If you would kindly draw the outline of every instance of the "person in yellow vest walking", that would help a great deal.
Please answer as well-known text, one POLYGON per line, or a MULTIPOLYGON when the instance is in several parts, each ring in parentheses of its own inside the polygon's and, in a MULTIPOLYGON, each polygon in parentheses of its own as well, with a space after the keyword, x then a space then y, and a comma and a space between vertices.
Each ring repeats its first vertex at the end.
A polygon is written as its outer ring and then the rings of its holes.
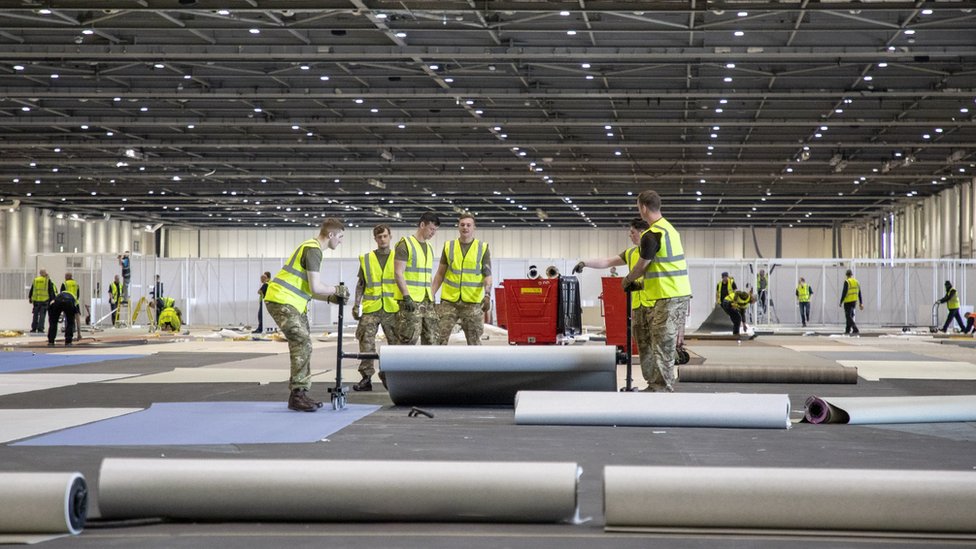
POLYGON ((436 337, 437 323, 433 297, 432 283, 434 252, 430 241, 436 233, 440 225, 440 220, 436 213, 429 211, 421 215, 416 233, 400 239, 394 251, 394 273, 396 284, 394 295, 399 307, 397 315, 396 330, 400 344, 414 345, 419 341, 424 345, 433 345, 436 337))
POLYGON ((853 276, 852 270, 846 270, 846 278, 841 295, 841 305, 844 309, 845 317, 845 335, 851 335, 860 334, 855 322, 855 307, 858 306, 860 310, 864 309, 862 296, 859 283, 853 276))
POLYGON ((805 282, 805 278, 800 277, 795 292, 798 301, 802 326, 806 327, 810 317, 810 308, 811 298, 814 292, 811 286, 805 282))
POLYGON ((45 333, 44 326, 45 319, 48 315, 48 309, 55 297, 57 292, 45 269, 39 269, 39 276, 34 279, 27 295, 28 302, 33 304, 32 315, 31 333, 45 333))
POLYGON ((119 317, 120 307, 124 294, 124 286, 122 282, 120 282, 119 275, 115 275, 112 283, 110 284, 108 293, 109 295, 109 302, 112 313, 113 326, 119 327, 119 317))
MULTIPOLYGON (((653 307, 655 302, 641 299, 643 292, 633 293, 631 302, 632 334, 638 346, 638 351, 642 365, 642 371, 650 371, 657 377, 646 380, 650 385, 657 386, 663 385, 663 379, 660 379, 660 373, 654 366, 650 334, 650 326, 644 325, 643 321, 648 315, 639 314, 637 310, 642 307, 653 307), (643 365, 646 360, 648 365, 643 365)), ((649 228, 648 222, 639 217, 631 220, 628 225, 628 236, 633 245, 616 256, 600 259, 589 259, 579 261, 573 269, 573 274, 580 274, 586 267, 599 269, 612 268, 626 265, 631 270, 640 258, 639 249, 641 234, 649 228)))
POLYGON ((637 204, 641 217, 649 223, 649 228, 642 233, 639 248, 639 258, 630 271, 622 280, 624 291, 639 292, 639 298, 644 304, 653 302, 653 306, 643 306, 636 310, 644 317, 640 321, 650 328, 650 346, 652 350, 653 361, 647 361, 641 356, 642 374, 646 380, 662 379, 661 385, 650 384, 646 390, 673 392, 677 377, 674 365, 679 332, 684 326, 691 297, 691 288, 687 265, 679 232, 661 215, 661 199, 657 192, 645 189, 638 197, 637 204))
POLYGON ((77 332, 77 336, 80 341, 81 337, 80 293, 80 288, 77 282, 73 278, 73 276, 70 272, 65 274, 65 280, 60 287, 60 291, 70 293, 74 298, 75 303, 74 322, 77 332))
MULTIPOLYGON (((360 353, 375 353, 378 328, 382 326, 387 342, 395 345, 398 341, 395 325, 396 314, 399 310, 399 305, 395 298, 394 258, 390 248, 392 236, 389 225, 381 224, 372 228, 376 249, 360 256, 360 268, 358 272, 355 300, 352 310, 352 315, 358 322, 356 334, 360 353), (362 303, 362 313, 358 312, 362 303)), ((375 372, 374 359, 362 359, 358 370, 362 377, 361 381, 352 386, 355 391, 372 391, 372 377, 375 372)))
POLYGON ((737 288, 734 278, 730 277, 728 272, 723 272, 721 275, 721 280, 716 287, 716 304, 721 305, 727 296, 733 295, 737 288))
POLYGON ((481 345, 481 338, 484 331, 484 314, 490 310, 491 303, 490 298, 492 283, 490 251, 487 243, 475 238, 475 220, 473 215, 465 213, 458 217, 459 238, 446 242, 441 256, 438 269, 432 281, 432 291, 435 295, 441 289, 441 302, 436 308, 438 327, 436 345, 446 345, 455 325, 460 323, 468 345, 481 345))
POLYGON ((946 292, 945 296, 937 302, 947 304, 948 314, 944 325, 941 330, 943 333, 947 332, 949 326, 954 318, 962 332, 965 333, 966 327, 959 312, 960 306, 960 301, 957 290, 953 286, 951 282, 947 280, 944 285, 946 292))
POLYGON ((312 413, 322 406, 321 402, 312 399, 306 394, 311 386, 310 363, 312 348, 307 312, 310 299, 322 300, 341 305, 349 296, 348 289, 342 285, 327 285, 320 278, 323 249, 335 250, 341 243, 344 235, 344 224, 336 218, 327 218, 323 222, 316 236, 301 243, 281 269, 270 282, 264 299, 268 311, 288 341, 290 356, 290 371, 288 409, 312 413))

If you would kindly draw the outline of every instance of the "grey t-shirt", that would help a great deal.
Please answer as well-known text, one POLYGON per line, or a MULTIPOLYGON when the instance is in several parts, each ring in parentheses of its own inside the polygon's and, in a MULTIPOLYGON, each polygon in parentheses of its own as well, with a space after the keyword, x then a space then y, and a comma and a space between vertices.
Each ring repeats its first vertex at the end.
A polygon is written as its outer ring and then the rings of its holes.
POLYGON ((307 271, 314 272, 320 272, 323 255, 321 249, 312 247, 309 247, 304 249, 300 262, 301 266, 307 271))

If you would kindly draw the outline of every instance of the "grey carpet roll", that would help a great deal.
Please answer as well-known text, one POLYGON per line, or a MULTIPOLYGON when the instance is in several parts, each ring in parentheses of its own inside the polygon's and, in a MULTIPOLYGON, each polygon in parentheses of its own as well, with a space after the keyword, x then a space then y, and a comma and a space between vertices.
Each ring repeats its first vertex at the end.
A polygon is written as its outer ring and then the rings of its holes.
POLYGON ((806 400, 805 421, 812 423, 883 424, 911 423, 960 422, 976 421, 976 395, 935 396, 863 397, 823 397, 811 396, 806 400))
POLYGON ((966 471, 872 470, 787 468, 649 467, 608 466, 604 472, 604 491, 607 530, 636 530, 660 528, 706 528, 907 532, 976 533, 976 472, 966 471))
POLYGON ((835 366, 821 367, 790 367, 696 365, 678 367, 678 380, 686 382, 733 383, 812 383, 835 384, 856 384, 858 380, 857 369, 848 367, 835 366))
POLYGON ((409 522, 525 522, 548 523, 572 520, 576 512, 579 468, 577 463, 364 461, 154 459, 104 459, 99 480, 99 507, 104 518, 115 519, 158 517, 188 520, 349 522, 354 521, 409 522))
POLYGON ((691 393, 651 393, 617 392, 611 393, 522 391, 517 395, 515 407, 515 422, 519 425, 574 425, 758 428, 787 429, 790 425, 790 404, 788 394, 691 393))
POLYGON ((537 347, 499 346, 385 346, 380 349, 380 368, 384 373, 391 400, 398 405, 512 405, 516 393, 520 390, 616 391, 616 352, 613 346, 541 346, 537 347))
POLYGON ((0 534, 78 534, 83 530, 87 516, 88 502, 87 485, 83 476, 79 472, 59 473, 44 473, 13 472, 0 474, 0 534))

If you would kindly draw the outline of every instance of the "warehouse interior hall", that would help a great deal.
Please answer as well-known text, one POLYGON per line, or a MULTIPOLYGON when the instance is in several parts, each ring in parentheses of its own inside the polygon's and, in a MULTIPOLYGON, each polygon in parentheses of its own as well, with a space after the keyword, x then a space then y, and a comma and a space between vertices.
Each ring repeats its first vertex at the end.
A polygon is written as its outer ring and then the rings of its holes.
POLYGON ((632 547, 967 547, 976 543, 976 145, 976 1, 436 0, 0 0, 0 543, 62 547, 632 547))

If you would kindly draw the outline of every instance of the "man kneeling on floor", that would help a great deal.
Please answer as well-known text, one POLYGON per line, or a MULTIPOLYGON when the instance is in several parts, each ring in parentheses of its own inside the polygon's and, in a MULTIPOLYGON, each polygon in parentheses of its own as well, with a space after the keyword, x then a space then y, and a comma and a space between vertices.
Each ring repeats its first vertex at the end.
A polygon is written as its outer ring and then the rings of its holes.
POLYGON ((64 313, 65 317, 65 346, 71 346, 75 329, 76 300, 73 294, 66 290, 56 295, 48 308, 49 321, 48 338, 48 346, 54 346, 61 314, 64 313))
POLYGON ((159 300, 161 303, 162 309, 159 314, 158 321, 159 330, 177 333, 181 330, 183 321, 181 310, 175 306, 175 299, 168 297, 164 297, 159 300))
POLYGON ((288 408, 296 411, 315 412, 323 404, 308 397, 307 392, 311 385, 310 363, 312 348, 307 312, 310 299, 327 301, 341 306, 349 297, 349 289, 342 285, 326 285, 320 278, 323 248, 335 250, 343 240, 344 225, 339 219, 329 218, 322 223, 318 235, 300 244, 288 261, 269 283, 265 298, 266 308, 288 341, 291 366, 288 408))

